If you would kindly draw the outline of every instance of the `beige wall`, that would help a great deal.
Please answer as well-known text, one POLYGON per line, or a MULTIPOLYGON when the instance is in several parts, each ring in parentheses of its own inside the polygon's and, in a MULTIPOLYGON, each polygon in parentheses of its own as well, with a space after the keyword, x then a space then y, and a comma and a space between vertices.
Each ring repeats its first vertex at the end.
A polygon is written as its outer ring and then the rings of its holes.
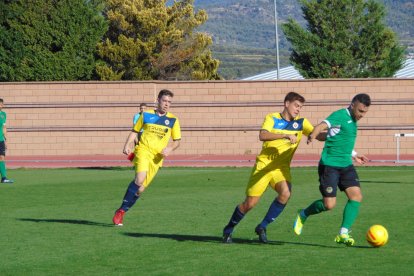
MULTIPOLYGON (((131 126, 134 113, 138 112, 138 105, 142 102, 153 104, 159 90, 165 88, 172 90, 175 94, 172 112, 179 117, 182 128, 182 145, 175 154, 256 154, 262 145, 258 140, 258 131, 266 114, 283 110, 281 103, 287 91, 295 91, 304 95, 307 102, 301 113, 315 125, 336 109, 347 106, 354 94, 363 92, 371 95, 373 103, 367 116, 360 121, 360 129, 356 149, 368 154, 395 154, 396 140, 394 133, 414 133, 414 79, 379 79, 375 80, 365 79, 363 80, 327 80, 269 81, 167 82, 104 82, 0 83, 0 97, 4 99, 8 116, 9 142, 9 155, 17 156, 38 155, 93 155, 98 154, 111 155, 120 153, 131 126)), ((401 138, 401 154, 414 154, 414 138, 401 138)), ((302 145, 299 151, 303 154, 319 154, 322 144, 316 143, 310 146, 302 145)))

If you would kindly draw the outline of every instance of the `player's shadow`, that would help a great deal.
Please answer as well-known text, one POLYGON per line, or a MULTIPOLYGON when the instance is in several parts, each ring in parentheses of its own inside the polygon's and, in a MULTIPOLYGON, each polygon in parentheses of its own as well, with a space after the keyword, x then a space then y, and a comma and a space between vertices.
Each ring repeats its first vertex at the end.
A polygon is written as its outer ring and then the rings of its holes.
POLYGON ((42 219, 24 218, 19 218, 16 220, 28 222, 45 223, 57 223, 70 224, 87 225, 91 226, 110 227, 114 227, 113 224, 103 223, 85 220, 62 219, 42 219))
MULTIPOLYGON (((147 233, 122 233, 125 235, 130 237, 139 238, 157 238, 175 240, 180 242, 189 241, 201 242, 218 243, 222 243, 222 238, 217 236, 210 236, 194 235, 172 234, 147 233)), ((233 238, 233 242, 235 243, 239 243, 243 244, 246 243, 255 244, 259 244, 259 241, 251 240, 247 239, 233 238)))
MULTIPOLYGON (((168 239, 177 241, 181 242, 190 241, 200 242, 217 243, 222 243, 222 238, 217 236, 188 235, 178 234, 171 234, 149 233, 122 233, 125 235, 130 237, 139 238, 155 238, 168 239)), ((329 246, 318 244, 314 244, 298 242, 275 241, 269 240, 266 245, 282 245, 289 244, 306 246, 310 246, 328 248, 341 248, 336 246, 329 246)), ((258 245, 263 246, 264 244, 260 242, 256 239, 233 238, 233 244, 245 244, 258 245)))

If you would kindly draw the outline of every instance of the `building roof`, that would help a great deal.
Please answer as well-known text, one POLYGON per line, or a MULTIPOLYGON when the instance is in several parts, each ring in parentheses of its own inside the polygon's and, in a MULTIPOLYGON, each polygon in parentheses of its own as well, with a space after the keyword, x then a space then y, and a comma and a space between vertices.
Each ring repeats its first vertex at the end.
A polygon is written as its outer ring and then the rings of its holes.
POLYGON ((402 69, 401 69, 395 73, 394 77, 397 78, 414 78, 414 59, 407 59, 404 64, 402 69))
MULTIPOLYGON (((414 78, 414 59, 407 59, 404 63, 403 68, 397 71, 394 76, 396 78, 414 78)), ((279 79, 305 79, 299 72, 299 71, 294 68, 294 66, 289 66, 280 69, 280 74, 279 79)), ((243 80, 277 80, 277 69, 272 71, 268 72, 242 79, 243 80)))
MULTIPOLYGON (((281 68, 280 71, 280 79, 304 79, 302 75, 299 73, 300 72, 293 67, 295 66, 287 66, 289 67, 281 68)), ((277 78, 277 70, 273 70, 275 71, 272 71, 253 76, 246 78, 242 79, 245 80, 276 80, 277 78)))

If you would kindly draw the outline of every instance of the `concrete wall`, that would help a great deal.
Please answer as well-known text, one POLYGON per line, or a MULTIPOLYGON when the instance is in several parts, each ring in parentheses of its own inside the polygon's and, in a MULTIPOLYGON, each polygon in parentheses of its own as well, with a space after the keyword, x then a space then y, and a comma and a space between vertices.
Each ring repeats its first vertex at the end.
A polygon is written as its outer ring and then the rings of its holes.
MULTIPOLYGON (((347 106, 354 95, 363 92, 371 95, 373 103, 367 116, 360 121, 360 130, 356 148, 360 151, 371 155, 396 154, 396 142, 395 133, 414 133, 414 79, 365 79, 363 80, 309 80, 287 81, 253 81, 177 82, 67 82, 39 83, 0 83, 0 96, 5 102, 5 110, 8 115, 9 145, 8 155, 18 156, 93 155, 99 154, 108 155, 120 154, 127 136, 132 126, 132 117, 138 110, 139 103, 143 102, 152 105, 159 90, 165 88, 172 90, 175 94, 173 105, 171 111, 180 118, 182 129, 182 145, 175 154, 188 155, 224 154, 228 155, 255 154, 260 150, 261 144, 258 138, 258 131, 267 113, 281 111, 283 98, 288 91, 295 91, 302 94, 308 100, 301 114, 315 124, 325 118, 334 110, 347 106)), ((414 154, 414 137, 401 138, 401 154, 414 154)), ((322 144, 316 143, 310 146, 302 144, 298 152, 302 154, 319 154, 322 144)))

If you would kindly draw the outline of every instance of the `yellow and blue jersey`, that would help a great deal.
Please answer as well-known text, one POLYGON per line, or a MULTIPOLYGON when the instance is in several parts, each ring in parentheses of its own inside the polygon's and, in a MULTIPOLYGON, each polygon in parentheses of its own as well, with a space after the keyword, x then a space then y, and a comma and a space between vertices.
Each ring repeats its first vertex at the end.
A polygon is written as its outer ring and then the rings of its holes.
POLYGON ((287 121, 282 117, 280 113, 270 113, 265 118, 262 129, 276 134, 288 134, 297 136, 297 141, 295 144, 291 144, 289 139, 278 139, 264 142, 262 148, 261 152, 258 157, 260 159, 264 158, 270 161, 277 159, 278 166, 289 166, 292 158, 302 138, 303 134, 307 136, 313 131, 313 125, 305 118, 298 116, 291 121, 287 121))
POLYGON ((156 113, 155 110, 150 110, 142 113, 136 124, 134 126, 133 131, 139 133, 142 129, 143 131, 138 148, 142 147, 147 149, 154 154, 161 153, 164 148, 167 147, 170 137, 174 140, 181 140, 181 133, 180 124, 178 118, 171 113, 167 112, 165 115, 161 116, 156 113))
POLYGON ((286 181, 291 184, 290 163, 295 152, 302 138, 303 134, 307 136, 313 131, 313 125, 306 119, 298 116, 291 121, 287 121, 282 117, 280 113, 270 113, 265 118, 262 129, 275 134, 282 134, 297 135, 297 142, 293 145, 289 139, 278 139, 264 142, 260 154, 257 156, 255 165, 252 171, 246 190, 246 195, 259 197, 263 194, 268 186, 269 185, 276 189, 277 182, 286 181))

